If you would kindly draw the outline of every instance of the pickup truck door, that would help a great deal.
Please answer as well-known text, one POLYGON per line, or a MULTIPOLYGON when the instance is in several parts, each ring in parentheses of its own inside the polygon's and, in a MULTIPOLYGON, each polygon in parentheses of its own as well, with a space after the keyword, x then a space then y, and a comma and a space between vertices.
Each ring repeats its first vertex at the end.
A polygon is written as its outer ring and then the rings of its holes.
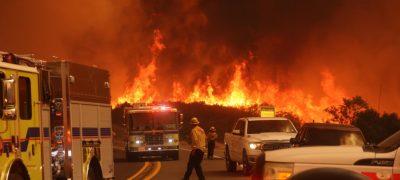
POLYGON ((243 120, 238 120, 233 130, 232 135, 232 146, 234 147, 229 147, 231 152, 231 156, 232 160, 236 161, 240 161, 241 160, 243 145, 243 141, 242 143, 245 133, 245 128, 246 122, 243 120))

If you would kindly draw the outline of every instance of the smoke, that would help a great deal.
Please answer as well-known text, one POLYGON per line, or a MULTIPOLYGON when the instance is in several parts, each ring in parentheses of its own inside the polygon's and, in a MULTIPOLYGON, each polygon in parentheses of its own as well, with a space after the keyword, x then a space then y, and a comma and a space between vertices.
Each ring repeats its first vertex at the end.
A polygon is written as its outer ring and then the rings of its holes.
POLYGON ((268 82, 279 84, 281 90, 300 89, 316 98, 325 96, 331 92, 320 84, 326 71, 330 72, 336 80, 336 85, 341 87, 348 96, 359 95, 367 99, 370 105, 383 111, 399 112, 400 90, 399 52, 400 48, 400 19, 399 2, 394 0, 357 0, 353 1, 339 0, 324 1, 314 0, 256 0, 252 1, 244 0, 174 0, 170 1, 154 0, 131 1, 127 0, 114 1, 104 0, 91 1, 87 0, 60 1, 42 0, 36 1, 21 0, 17 1, 0 1, 2 9, 0 36, 0 50, 21 53, 34 53, 38 57, 47 59, 54 55, 77 62, 98 66, 109 70, 111 74, 112 96, 114 100, 123 94, 126 87, 130 86, 138 75, 140 67, 144 67, 152 62, 151 48, 154 30, 159 28, 166 48, 157 56, 156 80, 154 86, 158 88, 158 99, 163 100, 172 99, 174 86, 178 86, 183 90, 191 91, 198 82, 211 83, 215 94, 222 93, 230 86, 229 79, 234 78, 236 65, 246 62, 244 76, 249 91, 259 83, 268 82))

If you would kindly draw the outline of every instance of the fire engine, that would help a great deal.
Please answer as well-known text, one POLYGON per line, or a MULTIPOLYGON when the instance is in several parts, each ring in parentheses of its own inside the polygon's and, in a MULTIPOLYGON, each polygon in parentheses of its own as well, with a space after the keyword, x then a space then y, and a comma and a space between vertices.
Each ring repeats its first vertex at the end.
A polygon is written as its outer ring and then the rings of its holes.
POLYGON ((107 71, 94 67, 78 64, 63 60, 45 61, 36 59, 31 56, 0 52, 0 76, 2 83, 0 97, 0 118, 0 180, 13 179, 106 179, 114 178, 114 171, 112 137, 109 75, 107 71))
POLYGON ((179 160, 179 129, 182 123, 182 119, 183 115, 175 108, 164 106, 150 106, 141 104, 133 107, 126 107, 124 110, 124 125, 126 128, 126 141, 125 146, 126 154, 126 158, 133 161, 144 157, 153 156, 169 157, 175 160, 179 160))

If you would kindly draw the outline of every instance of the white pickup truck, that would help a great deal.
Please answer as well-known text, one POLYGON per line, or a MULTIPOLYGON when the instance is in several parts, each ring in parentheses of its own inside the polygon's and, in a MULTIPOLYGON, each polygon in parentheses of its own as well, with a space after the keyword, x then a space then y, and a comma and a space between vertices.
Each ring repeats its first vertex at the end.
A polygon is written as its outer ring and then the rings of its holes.
POLYGON ((291 148, 290 139, 296 136, 297 131, 289 119, 279 117, 248 117, 244 118, 241 118, 237 120, 231 132, 227 132, 224 139, 225 145, 225 158, 227 171, 235 171, 238 163, 243 165, 243 175, 249 175, 252 167, 255 163, 257 157, 264 151, 286 148, 291 148))
POLYGON ((324 168, 335 168, 344 169, 363 174, 363 175, 375 180, 400 180, 400 130, 394 134, 375 146, 366 146, 362 147, 356 146, 325 146, 303 147, 294 148, 265 152, 265 160, 263 166, 256 169, 263 169, 262 174, 255 176, 260 176, 264 179, 284 179, 306 172, 306 170, 312 170, 324 168))

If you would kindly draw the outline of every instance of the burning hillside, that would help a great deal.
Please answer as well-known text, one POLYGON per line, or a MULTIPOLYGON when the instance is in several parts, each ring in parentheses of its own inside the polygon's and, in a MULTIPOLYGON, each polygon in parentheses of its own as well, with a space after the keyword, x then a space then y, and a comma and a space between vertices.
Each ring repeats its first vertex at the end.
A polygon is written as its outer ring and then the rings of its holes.
POLYGON ((154 30, 153 42, 148 52, 152 54, 150 63, 146 65, 138 65, 139 70, 137 76, 125 90, 123 95, 119 97, 116 102, 113 102, 113 106, 124 103, 141 103, 143 102, 150 103, 154 101, 178 101, 190 103, 191 102, 203 102, 210 105, 216 105, 240 107, 248 107, 254 105, 271 104, 281 111, 287 111, 292 112, 304 119, 321 121, 325 119, 327 114, 322 111, 330 105, 340 103, 345 94, 341 89, 335 87, 335 83, 334 78, 329 71, 322 71, 317 75, 321 76, 321 80, 320 84, 325 96, 318 99, 300 89, 283 89, 279 84, 271 82, 271 79, 249 81, 244 74, 252 74, 252 69, 248 67, 248 62, 253 60, 254 56, 250 51, 248 59, 243 59, 237 64, 233 64, 233 70, 226 80, 226 86, 222 87, 213 80, 210 75, 206 75, 204 79, 197 79, 193 87, 185 88, 179 78, 169 82, 162 82, 172 86, 170 96, 162 96, 157 89, 156 81, 158 79, 155 72, 157 69, 157 59, 164 48, 166 48, 162 41, 162 35, 159 29, 154 30))

